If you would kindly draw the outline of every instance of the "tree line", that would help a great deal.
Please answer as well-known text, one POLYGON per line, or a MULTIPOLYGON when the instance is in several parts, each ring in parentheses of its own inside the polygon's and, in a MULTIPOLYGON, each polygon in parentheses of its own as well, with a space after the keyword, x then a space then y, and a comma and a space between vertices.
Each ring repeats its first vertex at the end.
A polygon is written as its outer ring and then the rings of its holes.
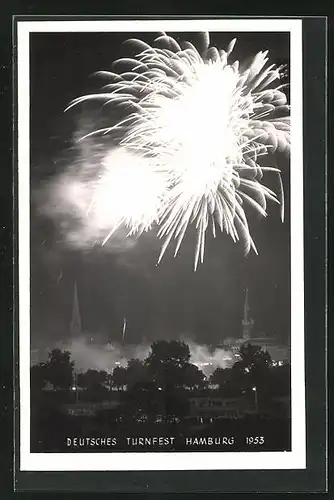
POLYGON ((240 346, 238 359, 231 368, 218 368, 207 378, 201 369, 190 361, 191 357, 189 346, 185 342, 172 340, 168 341, 160 340, 152 343, 149 354, 145 360, 133 359, 129 360, 126 367, 116 366, 112 372, 89 369, 85 372, 75 373, 75 363, 71 358, 71 352, 54 349, 50 352, 47 362, 37 364, 31 367, 31 389, 33 394, 44 389, 49 385, 53 391, 80 391, 82 399, 92 401, 101 401, 112 390, 133 392, 140 391, 141 395, 145 392, 159 391, 165 393, 177 390, 196 391, 217 390, 226 394, 240 394, 256 390, 260 398, 269 394, 288 395, 290 391, 290 365, 275 366, 269 353, 258 346, 247 343, 240 346))

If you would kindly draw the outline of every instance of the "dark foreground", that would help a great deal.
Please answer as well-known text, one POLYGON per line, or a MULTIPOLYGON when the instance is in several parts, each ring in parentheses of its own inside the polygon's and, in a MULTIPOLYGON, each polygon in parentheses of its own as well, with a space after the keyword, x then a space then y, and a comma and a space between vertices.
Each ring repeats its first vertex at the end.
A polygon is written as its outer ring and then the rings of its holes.
POLYGON ((107 422, 97 418, 89 418, 81 416, 69 416, 56 412, 52 415, 38 415, 33 418, 31 424, 31 452, 64 452, 68 453, 107 452, 143 452, 152 451, 159 452, 220 451, 224 452, 247 451, 291 451, 291 421, 287 418, 266 418, 256 415, 235 419, 224 418, 201 423, 193 419, 185 419, 172 423, 107 422))

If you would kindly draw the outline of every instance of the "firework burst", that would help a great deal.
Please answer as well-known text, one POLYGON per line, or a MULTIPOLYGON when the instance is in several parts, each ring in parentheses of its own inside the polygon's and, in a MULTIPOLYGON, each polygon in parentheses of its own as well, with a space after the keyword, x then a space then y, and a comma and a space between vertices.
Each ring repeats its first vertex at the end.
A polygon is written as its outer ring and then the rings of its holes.
POLYGON ((105 105, 120 106, 125 110, 125 117, 107 127, 96 130, 91 135, 121 132, 120 147, 133 157, 132 168, 125 172, 121 162, 115 168, 123 174, 114 177, 114 185, 109 174, 99 180, 109 192, 110 210, 104 205, 105 216, 110 215, 111 227, 109 235, 123 222, 130 228, 130 233, 140 233, 151 228, 153 221, 159 225, 158 236, 164 239, 159 262, 172 239, 176 239, 176 256, 189 224, 196 224, 197 240, 194 266, 204 259, 205 237, 209 229, 215 237, 217 229, 230 235, 234 241, 243 239, 246 252, 256 248, 251 236, 245 209, 247 204, 255 208, 260 215, 266 216, 267 199, 281 204, 281 214, 283 220, 283 192, 279 170, 274 166, 261 166, 261 156, 277 151, 290 153, 290 124, 289 107, 280 80, 280 68, 269 64, 268 52, 259 52, 247 68, 241 69, 238 61, 230 63, 235 40, 224 51, 211 46, 208 33, 203 35, 203 49, 201 53, 189 42, 180 43, 163 32, 152 47, 140 40, 132 39, 126 42, 134 47, 136 54, 133 58, 123 58, 114 63, 115 72, 99 72, 110 80, 101 93, 83 96, 72 102, 69 108, 88 100, 102 100, 105 105), (265 171, 275 171, 280 179, 278 196, 261 182, 265 171), (115 192, 132 193, 121 201, 117 196, 112 200, 115 192), (140 194, 132 194, 134 185, 140 194))

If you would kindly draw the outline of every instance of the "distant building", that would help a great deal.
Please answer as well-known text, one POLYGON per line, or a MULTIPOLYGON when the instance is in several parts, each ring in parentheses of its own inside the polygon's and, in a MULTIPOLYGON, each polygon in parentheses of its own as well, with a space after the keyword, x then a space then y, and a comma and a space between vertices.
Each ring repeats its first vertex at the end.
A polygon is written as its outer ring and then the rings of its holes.
POLYGON ((243 414, 242 407, 240 403, 240 396, 232 397, 225 397, 212 394, 212 395, 193 396, 189 397, 190 409, 189 416, 192 417, 227 418, 240 418, 243 414))
POLYGON ((242 337, 244 341, 249 341, 251 336, 251 332, 254 325, 254 321, 250 316, 250 310, 248 294, 248 288, 246 288, 245 302, 244 305, 244 315, 242 321, 243 332, 243 336, 242 337))
POLYGON ((76 337, 80 337, 82 334, 82 325, 80 311, 79 306, 78 293, 76 280, 74 283, 73 300, 72 315, 70 325, 70 334, 71 340, 75 339, 76 337))
POLYGON ((233 352, 237 356, 240 348, 244 343, 248 342, 254 345, 258 345, 264 350, 268 352, 274 362, 281 363, 290 362, 290 348, 286 345, 280 344, 275 337, 270 337, 262 335, 260 336, 252 335, 252 331, 254 326, 254 321, 251 317, 250 312, 249 296, 248 287, 245 294, 244 311, 242 322, 242 337, 238 338, 231 337, 225 339, 219 347, 233 352))
POLYGON ((92 417, 97 415, 100 411, 107 410, 115 410, 120 406, 120 402, 117 400, 110 400, 108 401, 103 401, 99 403, 77 401, 76 403, 68 404, 63 405, 62 410, 69 415, 74 416, 87 416, 92 417))

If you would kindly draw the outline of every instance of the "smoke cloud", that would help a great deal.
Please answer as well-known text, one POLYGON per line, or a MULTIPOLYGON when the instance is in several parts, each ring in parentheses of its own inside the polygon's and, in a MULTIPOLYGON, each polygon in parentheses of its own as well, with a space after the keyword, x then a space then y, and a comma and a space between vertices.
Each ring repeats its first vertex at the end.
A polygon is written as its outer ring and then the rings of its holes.
MULTIPOLYGON (((83 372, 89 369, 102 370, 111 373, 116 366, 126 367, 129 360, 134 358, 142 361, 149 355, 151 347, 150 343, 144 343, 136 345, 121 345, 116 343, 102 344, 94 344, 87 341, 87 337, 83 336, 67 344, 61 343, 55 345, 54 348, 58 348, 62 350, 67 350, 71 352, 71 358, 75 363, 75 369, 79 372, 83 372)), ((210 376, 217 368, 230 368, 235 361, 234 354, 230 351, 219 348, 210 348, 209 346, 198 344, 192 340, 183 340, 188 344, 191 356, 190 361, 203 371, 206 376, 210 376)))
POLYGON ((70 351, 72 360, 75 361, 75 367, 77 371, 85 371, 89 369, 102 370, 111 373, 116 366, 121 366, 126 367, 129 360, 135 358, 143 361, 148 355, 151 347, 147 344, 124 346, 114 343, 103 345, 88 343, 85 338, 79 338, 66 345, 62 344, 57 346, 59 348, 70 351))
MULTIPOLYGON (((100 246, 110 231, 110 223, 107 217, 100 216, 108 211, 99 209, 99 213, 92 209, 96 186, 105 168, 104 163, 106 156, 116 155, 116 149, 110 138, 108 143, 101 138, 84 137, 93 130, 94 120, 86 117, 78 120, 78 126, 73 139, 73 145, 68 149, 62 161, 66 166, 49 180, 44 182, 39 182, 38 186, 32 190, 32 198, 39 214, 52 220, 56 225, 60 233, 63 243, 66 247, 83 250, 90 249, 96 245, 100 246)), ((130 250, 136 246, 137 238, 133 236, 128 236, 128 230, 121 226, 106 243, 102 249, 107 252, 120 253, 130 250)))
MULTIPOLYGON (((65 246, 84 250, 89 249, 96 245, 100 246, 107 233, 109 228, 102 224, 94 218, 94 212, 89 213, 89 208, 92 201, 93 186, 94 181, 85 179, 82 171, 78 173, 67 172, 62 174, 56 179, 35 193, 39 214, 48 217, 56 223, 63 239, 65 246)), ((103 248, 107 252, 123 252, 132 249, 136 244, 136 238, 127 236, 127 232, 125 228, 119 228, 109 240, 103 248)))
POLYGON ((195 343, 194 341, 189 340, 185 342, 189 345, 191 356, 191 362, 200 368, 206 376, 210 376, 217 368, 229 368, 234 364, 235 360, 234 354, 230 351, 226 350, 222 348, 218 348, 210 349, 208 346, 195 343))

